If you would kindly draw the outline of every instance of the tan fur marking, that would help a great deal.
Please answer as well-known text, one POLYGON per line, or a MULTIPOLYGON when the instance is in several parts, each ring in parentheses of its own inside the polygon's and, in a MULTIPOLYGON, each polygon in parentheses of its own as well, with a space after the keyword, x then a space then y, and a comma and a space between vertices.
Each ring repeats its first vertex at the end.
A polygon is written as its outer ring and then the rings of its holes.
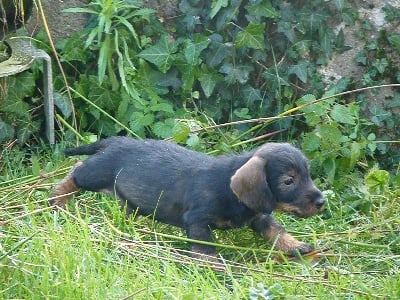
POLYGON ((299 207, 295 206, 285 203, 279 203, 279 201, 276 205, 276 210, 282 212, 289 214, 296 215, 302 217, 310 217, 320 212, 322 209, 318 210, 312 203, 305 204, 304 207, 299 207))
POLYGON ((276 249, 284 252, 290 254, 298 250, 299 252, 304 253, 308 252, 312 250, 306 243, 299 241, 291 235, 285 231, 281 226, 271 225, 265 233, 265 238, 272 243, 274 243, 276 249))
POLYGON ((50 200, 52 205, 56 205, 56 206, 61 208, 65 208, 66 204, 72 197, 75 192, 79 191, 79 189, 76 185, 74 181, 72 176, 75 169, 81 165, 82 163, 81 161, 77 162, 68 174, 63 180, 58 183, 52 192, 50 200))

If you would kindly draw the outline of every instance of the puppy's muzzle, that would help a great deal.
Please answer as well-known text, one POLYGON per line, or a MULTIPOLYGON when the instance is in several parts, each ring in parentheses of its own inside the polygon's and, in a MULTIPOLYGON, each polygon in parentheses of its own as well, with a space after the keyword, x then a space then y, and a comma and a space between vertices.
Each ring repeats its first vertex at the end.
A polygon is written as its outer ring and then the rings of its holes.
POLYGON ((324 210, 323 209, 324 207, 326 202, 323 196, 322 195, 318 197, 314 200, 314 204, 318 211, 324 210))

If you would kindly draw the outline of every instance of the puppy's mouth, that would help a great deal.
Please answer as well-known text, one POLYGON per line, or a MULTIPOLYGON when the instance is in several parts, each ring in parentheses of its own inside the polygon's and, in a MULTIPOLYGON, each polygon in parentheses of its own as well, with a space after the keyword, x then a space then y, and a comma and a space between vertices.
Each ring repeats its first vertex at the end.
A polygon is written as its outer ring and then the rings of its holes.
POLYGON ((303 207, 300 207, 296 206, 286 203, 279 203, 279 201, 276 205, 276 210, 284 213, 293 215, 300 218, 308 218, 317 214, 321 212, 325 207, 326 206, 318 207, 314 206, 316 205, 309 204, 303 207))

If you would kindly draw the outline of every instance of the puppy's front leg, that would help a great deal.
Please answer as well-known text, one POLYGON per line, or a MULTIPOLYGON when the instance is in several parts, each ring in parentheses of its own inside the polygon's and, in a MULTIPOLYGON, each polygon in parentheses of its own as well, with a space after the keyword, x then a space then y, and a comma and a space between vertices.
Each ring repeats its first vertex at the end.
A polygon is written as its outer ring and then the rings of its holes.
MULTIPOLYGON (((208 225, 204 225, 195 223, 196 224, 185 224, 186 231, 188 238, 196 240, 210 242, 211 240, 211 231, 208 225)), ((210 261, 215 255, 215 247, 208 245, 197 243, 192 243, 190 248, 192 252, 191 256, 196 258, 200 258, 205 259, 210 261)))
POLYGON ((308 253, 314 249, 309 245, 303 242, 298 241, 298 240, 285 231, 285 229, 279 224, 276 221, 271 215, 264 214, 258 216, 252 221, 251 225, 254 230, 262 235, 266 239, 271 243, 274 244, 276 249, 282 251, 287 254, 292 255, 308 253))

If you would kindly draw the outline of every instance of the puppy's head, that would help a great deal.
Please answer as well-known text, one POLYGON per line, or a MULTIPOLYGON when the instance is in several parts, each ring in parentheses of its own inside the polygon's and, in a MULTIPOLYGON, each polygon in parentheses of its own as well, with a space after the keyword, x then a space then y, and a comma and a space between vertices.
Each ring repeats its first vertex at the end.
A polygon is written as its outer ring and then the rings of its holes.
POLYGON ((302 217, 309 217, 321 211, 324 205, 324 199, 320 190, 316 188, 310 176, 308 163, 307 160, 300 150, 286 143, 268 143, 258 148, 250 159, 240 168, 235 173, 232 177, 230 186, 232 190, 239 199, 241 201, 252 210, 265 213, 270 213, 275 209, 302 217))

